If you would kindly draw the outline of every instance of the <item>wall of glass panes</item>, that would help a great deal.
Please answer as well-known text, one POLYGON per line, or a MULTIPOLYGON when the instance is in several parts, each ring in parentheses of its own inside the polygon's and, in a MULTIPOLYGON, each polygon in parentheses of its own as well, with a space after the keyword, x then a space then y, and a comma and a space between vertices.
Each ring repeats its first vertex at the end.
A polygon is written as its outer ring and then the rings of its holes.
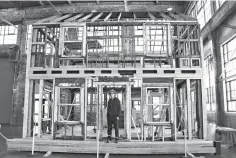
POLYGON ((222 60, 224 65, 224 69, 226 89, 227 110, 228 111, 235 111, 236 113, 236 47, 235 45, 236 41, 236 37, 235 37, 229 41, 222 46, 223 59, 222 60))
MULTIPOLYGON (((17 28, 13 27, 14 26, 0 26, 0 45, 12 44, 16 44, 17 42, 17 35, 18 31, 17 28)), ((17 27, 17 25, 15 26, 17 27)))

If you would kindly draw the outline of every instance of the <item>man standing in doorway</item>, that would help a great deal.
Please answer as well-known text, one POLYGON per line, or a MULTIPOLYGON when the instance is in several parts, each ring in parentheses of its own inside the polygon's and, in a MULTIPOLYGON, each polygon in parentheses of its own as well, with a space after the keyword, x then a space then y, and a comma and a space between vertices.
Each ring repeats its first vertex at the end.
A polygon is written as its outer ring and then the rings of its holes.
POLYGON ((110 98, 108 102, 107 115, 108 131, 107 130, 108 135, 107 142, 108 144, 111 140, 112 132, 112 125, 114 124, 115 131, 115 135, 116 139, 115 138, 115 143, 118 143, 119 133, 119 119, 121 110, 120 101, 116 96, 117 95, 116 91, 112 89, 112 90, 109 91, 109 94, 110 98))

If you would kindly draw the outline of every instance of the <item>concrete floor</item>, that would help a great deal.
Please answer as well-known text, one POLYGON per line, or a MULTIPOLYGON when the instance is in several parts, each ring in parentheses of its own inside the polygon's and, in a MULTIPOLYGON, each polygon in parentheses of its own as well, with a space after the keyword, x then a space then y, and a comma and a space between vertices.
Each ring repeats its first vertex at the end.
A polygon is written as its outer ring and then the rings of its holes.
MULTIPOLYGON (((45 153, 35 153, 35 154, 33 157, 30 152, 19 152, 7 151, 6 148, 6 143, 5 139, 1 136, 0 137, 0 158, 24 158, 31 157, 38 158, 42 158, 45 153)), ((206 158, 236 158, 236 146, 230 147, 229 148, 225 145, 222 145, 222 156, 206 155, 206 158)), ((55 153, 51 153, 53 154, 47 157, 50 158, 65 158, 63 157, 70 158, 76 158, 80 157, 85 158, 96 158, 96 155, 94 154, 67 154, 55 153)), ((17 137, 21 137, 21 134, 20 129, 13 127, 15 128, 10 127, 10 128, 6 126, 7 127, 2 127, 2 129, 0 131, 5 137, 10 138, 17 137)), ((142 158, 178 158, 181 156, 179 155, 159 155, 161 156, 153 155, 143 155, 142 158)), ((135 158, 138 156, 136 155, 111 155, 108 157, 113 158, 135 158)), ((101 155, 100 158, 103 158, 104 156, 105 155, 101 155)))

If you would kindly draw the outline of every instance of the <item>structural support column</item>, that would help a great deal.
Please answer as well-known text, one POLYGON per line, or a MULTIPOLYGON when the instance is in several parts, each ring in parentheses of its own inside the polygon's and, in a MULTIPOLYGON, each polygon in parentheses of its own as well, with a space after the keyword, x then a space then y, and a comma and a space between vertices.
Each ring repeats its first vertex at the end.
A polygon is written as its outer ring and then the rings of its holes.
MULTIPOLYGON (((88 97, 87 89, 88 87, 87 82, 88 84, 88 78, 85 78, 84 94, 84 111, 83 109, 84 115, 84 129, 83 127, 84 131, 83 134, 84 132, 84 140, 86 140, 87 136, 87 111, 88 97)), ((83 104, 80 105, 83 106, 83 104)))

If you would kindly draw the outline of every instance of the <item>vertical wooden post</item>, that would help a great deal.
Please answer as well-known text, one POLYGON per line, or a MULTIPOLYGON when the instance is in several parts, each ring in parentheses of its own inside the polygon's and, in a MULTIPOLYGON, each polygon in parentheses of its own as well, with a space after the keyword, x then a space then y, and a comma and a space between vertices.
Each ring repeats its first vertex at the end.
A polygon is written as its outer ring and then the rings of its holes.
POLYGON ((53 95, 52 93, 52 98, 51 113, 51 134, 52 138, 54 135, 53 134, 54 129, 55 131, 54 127, 55 129, 54 125, 55 119, 54 113, 55 105, 55 92, 56 94, 55 87, 55 79, 53 79, 53 86, 52 91, 53 95))
POLYGON ((41 137, 41 130, 42 126, 41 128, 42 124, 42 112, 43 98, 43 92, 44 80, 42 79, 40 79, 39 88, 39 102, 38 107, 39 105, 38 110, 38 137, 41 137))
POLYGON ((83 110, 84 114, 84 129, 83 127, 84 131, 84 133, 83 131, 84 135, 84 140, 86 140, 87 136, 87 111, 88 97, 88 91, 87 93, 88 85, 88 78, 85 78, 85 84, 84 89, 85 87, 84 94, 84 112, 83 110))
POLYGON ((172 86, 170 90, 171 94, 170 93, 171 101, 171 116, 172 130, 171 128, 172 140, 175 141, 176 139, 176 121, 177 123, 176 118, 177 120, 176 113, 176 92, 177 94, 176 89, 176 81, 177 80, 173 79, 173 88, 172 86))
POLYGON ((187 112, 187 114, 188 118, 187 116, 188 128, 188 139, 192 139, 192 123, 191 125, 192 121, 191 122, 192 118, 192 107, 191 100, 190 85, 190 79, 187 79, 186 81, 187 85, 186 83, 187 87, 187 110, 186 108, 187 112))
POLYGON ((125 109, 126 113, 125 117, 126 127, 127 139, 130 140, 131 140, 131 87, 129 82, 127 85, 126 83, 126 105, 125 109))
MULTIPOLYGON (((102 124, 101 119, 101 111, 102 107, 101 109, 102 101, 102 85, 98 85, 98 91, 97 96, 98 94, 97 110, 96 121, 97 119, 97 130, 101 131, 102 124)), ((98 134, 100 135, 100 138, 102 138, 102 133, 98 134)))
MULTIPOLYGON (((84 123, 85 121, 85 85, 82 85, 80 88, 80 109, 81 107, 80 114, 80 121, 84 123)), ((84 131, 82 131, 86 128, 81 128, 81 132, 83 136, 83 139, 85 139, 84 131)))
POLYGON ((32 131, 32 127, 33 129, 32 124, 32 112, 34 100, 34 81, 32 80, 30 80, 29 85, 29 97, 28 112, 28 116, 27 131, 27 137, 30 136, 30 135, 32 131))
MULTIPOLYGON (((31 50, 32 36, 31 36, 28 41, 28 50, 26 54, 27 55, 26 66, 26 71, 25 88, 24 105, 24 110, 23 127, 23 131, 22 136, 23 138, 27 137, 27 124, 29 117, 28 119, 29 107, 29 94, 30 96, 29 87, 30 81, 28 75, 29 70, 31 65, 31 50)), ((33 28, 31 32, 33 33, 33 28)))

